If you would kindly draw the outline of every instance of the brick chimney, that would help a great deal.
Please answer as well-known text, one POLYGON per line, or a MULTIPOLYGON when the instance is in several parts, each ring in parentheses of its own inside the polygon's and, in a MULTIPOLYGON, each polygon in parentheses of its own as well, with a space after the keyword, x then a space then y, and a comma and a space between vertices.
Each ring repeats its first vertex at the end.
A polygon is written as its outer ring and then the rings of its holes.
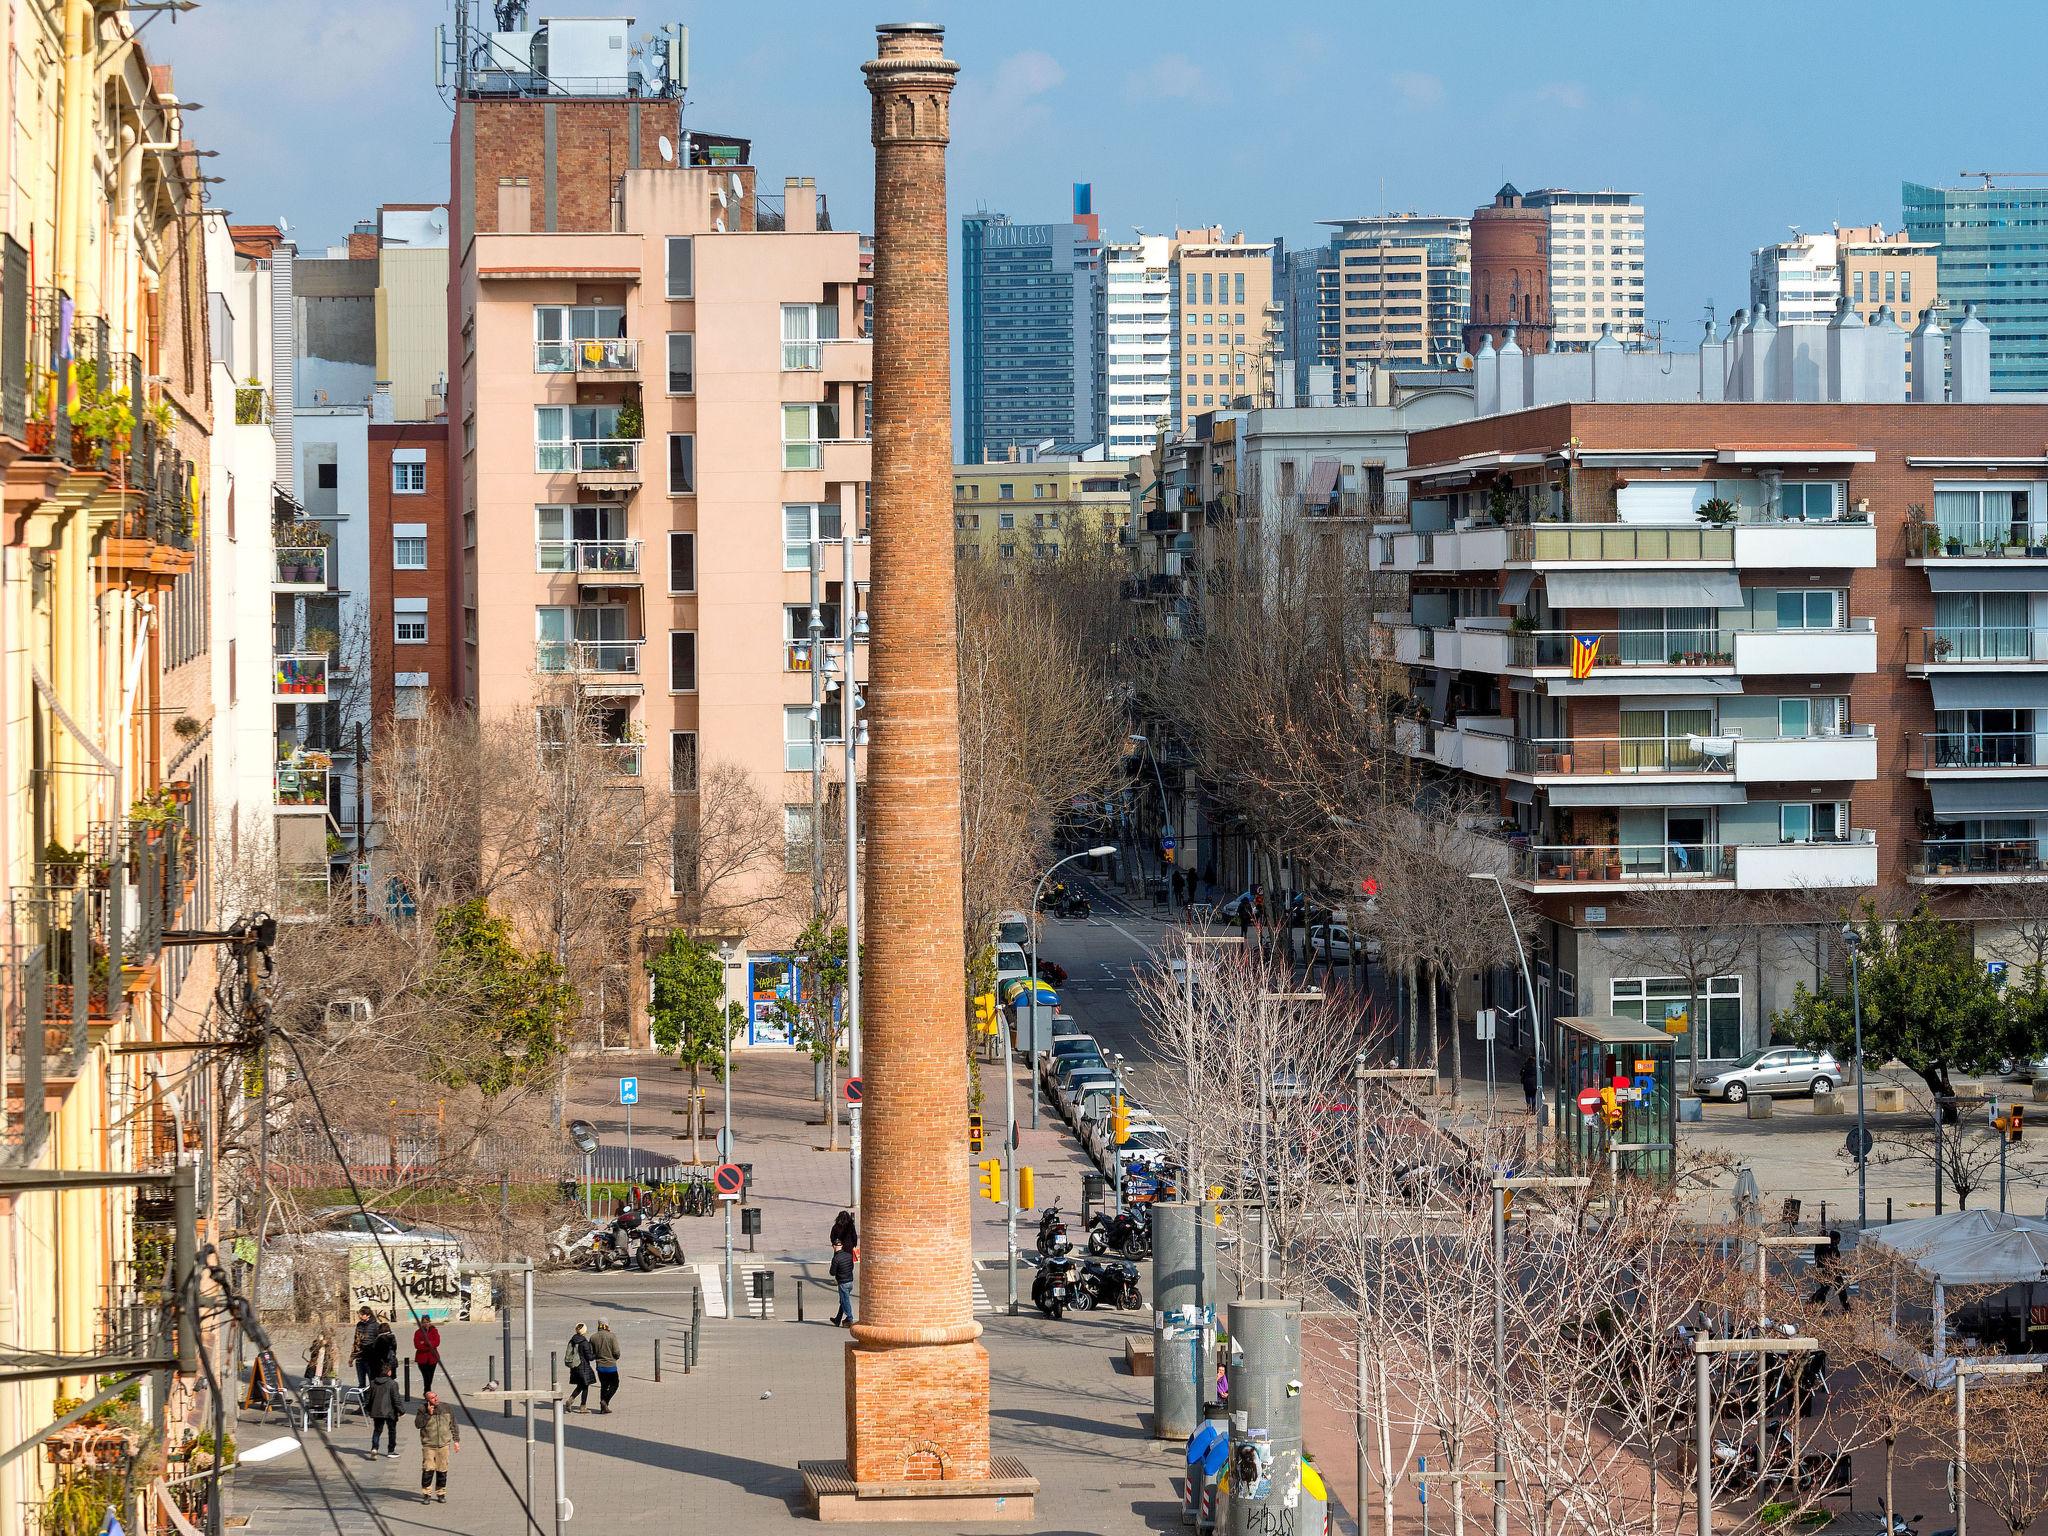
POLYGON ((958 696, 953 558, 946 170, 950 95, 959 66, 943 57, 943 29, 927 23, 879 26, 877 57, 862 65, 871 95, 875 166, 870 718, 863 937, 863 1152, 859 1318, 846 1354, 848 1462, 860 1484, 989 1478, 989 1360, 973 1315, 965 1073, 958 696))

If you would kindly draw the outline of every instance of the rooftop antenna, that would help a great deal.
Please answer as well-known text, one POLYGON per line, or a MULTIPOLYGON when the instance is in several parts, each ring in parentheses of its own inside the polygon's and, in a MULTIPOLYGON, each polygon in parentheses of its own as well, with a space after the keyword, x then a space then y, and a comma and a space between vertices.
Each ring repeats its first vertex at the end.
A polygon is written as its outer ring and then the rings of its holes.
POLYGON ((2018 179, 2048 179, 2048 171, 2037 172, 2029 171, 1979 171, 1963 170, 1958 175, 1965 178, 1982 178, 1986 190, 1991 188, 1995 178, 2018 179))

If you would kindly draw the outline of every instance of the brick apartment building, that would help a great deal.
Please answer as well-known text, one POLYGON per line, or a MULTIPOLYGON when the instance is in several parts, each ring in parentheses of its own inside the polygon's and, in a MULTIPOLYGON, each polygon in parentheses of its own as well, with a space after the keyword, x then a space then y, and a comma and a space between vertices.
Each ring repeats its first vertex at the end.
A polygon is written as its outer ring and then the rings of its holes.
POLYGON ((447 514, 449 488, 445 421, 372 422, 368 429, 369 586, 368 629, 372 677, 368 711, 376 720, 417 718, 430 703, 446 705, 458 699, 455 657, 458 609, 451 597, 460 568, 447 514))

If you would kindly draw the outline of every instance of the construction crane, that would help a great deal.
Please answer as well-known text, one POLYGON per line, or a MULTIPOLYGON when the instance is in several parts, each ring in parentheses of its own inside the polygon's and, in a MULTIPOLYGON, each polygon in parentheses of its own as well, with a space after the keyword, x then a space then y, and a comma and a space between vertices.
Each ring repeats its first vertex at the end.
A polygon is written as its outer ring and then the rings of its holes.
POLYGON ((1978 171, 1965 170, 1958 173, 1961 178, 1981 178, 1986 189, 1990 189, 1995 179, 2048 179, 2048 172, 1978 171))

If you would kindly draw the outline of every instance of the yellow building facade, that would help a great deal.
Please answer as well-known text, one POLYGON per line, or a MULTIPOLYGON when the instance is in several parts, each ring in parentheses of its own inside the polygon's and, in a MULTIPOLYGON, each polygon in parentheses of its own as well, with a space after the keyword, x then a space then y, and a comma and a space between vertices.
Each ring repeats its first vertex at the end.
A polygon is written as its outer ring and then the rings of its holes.
POLYGON ((1089 540, 1112 542, 1129 531, 1131 510, 1127 482, 1129 467, 1124 460, 1060 459, 954 466, 956 554, 960 559, 981 559, 1012 564, 1054 559, 1089 540))

